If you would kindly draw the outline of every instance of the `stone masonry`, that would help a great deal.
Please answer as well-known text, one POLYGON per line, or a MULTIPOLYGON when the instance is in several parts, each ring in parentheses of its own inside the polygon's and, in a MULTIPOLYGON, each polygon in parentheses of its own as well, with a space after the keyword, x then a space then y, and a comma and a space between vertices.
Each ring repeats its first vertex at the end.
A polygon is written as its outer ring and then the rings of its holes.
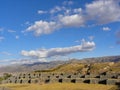
POLYGON ((15 76, 13 76, 6 80, 2 81, 2 83, 14 83, 25 84, 26 82, 26 84, 30 83, 28 84, 35 83, 47 83, 45 84, 50 83, 82 83, 95 84, 99 84, 114 85, 120 85, 120 74, 111 74, 107 73, 109 74, 99 75, 95 74, 83 75, 79 73, 78 74, 74 73, 70 74, 72 73, 23 73, 19 74, 15 76))

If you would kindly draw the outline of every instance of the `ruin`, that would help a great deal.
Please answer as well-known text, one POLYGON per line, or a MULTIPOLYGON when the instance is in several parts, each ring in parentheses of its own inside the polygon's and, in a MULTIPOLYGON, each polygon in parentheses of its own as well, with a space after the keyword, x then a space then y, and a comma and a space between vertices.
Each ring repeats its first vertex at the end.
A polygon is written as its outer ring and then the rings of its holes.
POLYGON ((8 80, 3 80, 2 82, 3 84, 8 83, 17 83, 22 84, 29 83, 27 84, 36 83, 47 83, 45 84, 50 83, 83 83, 94 84, 98 84, 113 85, 120 85, 120 74, 101 74, 103 75, 99 74, 101 75, 97 74, 91 74, 83 75, 79 73, 78 74, 68 73, 70 74, 66 73, 23 73, 19 74, 15 76, 13 76, 7 79, 8 80))

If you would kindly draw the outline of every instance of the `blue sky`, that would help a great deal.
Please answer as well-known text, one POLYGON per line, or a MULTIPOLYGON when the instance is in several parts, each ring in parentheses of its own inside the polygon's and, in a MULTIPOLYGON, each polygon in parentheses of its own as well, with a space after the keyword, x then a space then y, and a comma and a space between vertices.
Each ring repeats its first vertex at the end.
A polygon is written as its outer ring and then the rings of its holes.
POLYGON ((45 1, 39 0, 1 0, 0 3, 0 59, 0 65, 12 64, 21 63, 30 63, 38 61, 64 60, 66 60, 70 58, 78 58, 83 59, 81 58, 97 57, 104 56, 119 55, 120 53, 120 0, 57 0, 43 0, 45 1))

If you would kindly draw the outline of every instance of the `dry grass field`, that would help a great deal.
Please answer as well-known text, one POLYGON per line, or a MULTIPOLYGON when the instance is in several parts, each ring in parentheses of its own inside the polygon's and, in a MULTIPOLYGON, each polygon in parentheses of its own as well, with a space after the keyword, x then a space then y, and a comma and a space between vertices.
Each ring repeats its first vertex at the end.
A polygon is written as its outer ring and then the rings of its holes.
POLYGON ((106 85, 92 84, 84 84, 80 83, 82 84, 76 83, 78 84, 70 83, 54 83, 52 84, 11 84, 1 85, 0 87, 4 86, 7 87, 11 88, 13 90, 116 90, 114 89, 110 89, 116 86, 111 85, 106 85))

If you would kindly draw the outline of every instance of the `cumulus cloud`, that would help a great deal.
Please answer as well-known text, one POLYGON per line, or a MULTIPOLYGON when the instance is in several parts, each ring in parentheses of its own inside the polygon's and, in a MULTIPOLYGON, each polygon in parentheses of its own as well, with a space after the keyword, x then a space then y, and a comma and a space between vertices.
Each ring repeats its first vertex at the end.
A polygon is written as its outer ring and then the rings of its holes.
POLYGON ((33 31, 36 36, 38 36, 42 34, 48 34, 59 28, 59 25, 55 22, 51 22, 53 21, 49 22, 40 20, 41 21, 36 21, 34 24, 29 27, 28 27, 26 31, 29 32, 29 31, 33 31))
POLYGON ((60 16, 59 17, 60 22, 64 25, 62 26, 71 27, 79 27, 84 25, 85 21, 82 15, 74 14, 74 15, 60 16))
POLYGON ((112 29, 108 27, 103 27, 102 30, 105 31, 110 31, 112 29))
POLYGON ((39 36, 43 34, 49 34, 63 27, 80 27, 84 26, 85 21, 83 16, 81 15, 76 14, 72 15, 65 15, 67 16, 59 15, 58 18, 59 18, 56 23, 56 21, 51 21, 49 22, 41 20, 40 21, 36 21, 33 25, 29 26, 26 30, 28 32, 32 32, 30 31, 35 32, 33 33, 37 36, 39 36))
MULTIPOLYGON (((120 0, 96 0, 92 2, 85 5, 85 8, 81 8, 81 7, 70 9, 72 8, 68 8, 64 6, 57 6, 53 8, 49 11, 48 12, 52 14, 56 13, 55 15, 57 16, 52 15, 52 19, 54 20, 50 21, 52 20, 48 21, 41 20, 39 21, 35 21, 35 23, 29 26, 26 31, 30 32, 33 31, 37 37, 38 36, 39 36, 43 34, 48 34, 53 32, 61 28, 65 27, 69 28, 70 27, 80 27, 93 25, 97 25, 106 24, 114 22, 119 22, 120 20, 120 4, 119 6, 120 0)), ((103 30, 107 31, 111 29, 109 27, 105 27, 104 26, 103 30)), ((42 11, 39 12, 42 13, 42 11)))
POLYGON ((82 8, 77 8, 72 10, 74 11, 72 12, 77 13, 82 13, 82 8))
POLYGON ((49 11, 52 15, 53 14, 59 12, 66 9, 64 8, 66 7, 61 7, 57 6, 53 8, 49 11))
POLYGON ((95 43, 93 42, 89 42, 88 40, 88 42, 84 40, 83 40, 81 44, 81 45, 74 46, 62 48, 54 48, 48 49, 34 50, 27 51, 23 50, 21 52, 22 55, 25 56, 35 58, 44 58, 56 56, 61 56, 71 54, 71 53, 82 52, 92 51, 95 47, 95 43))
POLYGON ((48 11, 38 10, 38 14, 46 14, 47 12, 48 11))
POLYGON ((120 0, 97 0, 95 1, 91 2, 93 3, 87 4, 86 5, 86 11, 88 18, 89 19, 94 20, 98 23, 100 24, 104 24, 113 22, 120 21, 120 4, 119 6, 120 0))

